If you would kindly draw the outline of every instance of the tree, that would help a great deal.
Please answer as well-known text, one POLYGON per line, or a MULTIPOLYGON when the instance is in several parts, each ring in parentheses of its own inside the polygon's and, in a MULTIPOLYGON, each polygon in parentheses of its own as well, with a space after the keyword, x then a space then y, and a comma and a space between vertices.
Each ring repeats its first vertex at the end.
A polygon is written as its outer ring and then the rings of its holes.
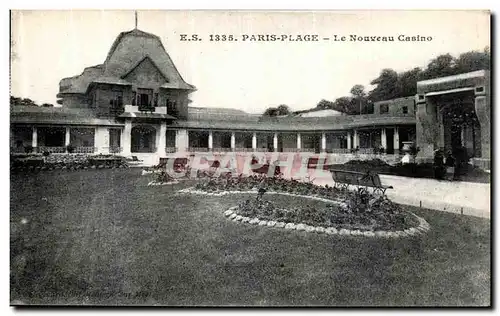
POLYGON ((321 110, 328 109, 335 109, 335 104, 334 102, 323 99, 320 101, 319 101, 316 107, 318 109, 323 109, 321 110))
POLYGON ((483 52, 473 51, 467 52, 462 54, 456 59, 455 68, 455 73, 461 73, 475 71, 477 70, 490 69, 490 56, 489 47, 486 47, 483 52))
POLYGON ((277 112, 277 108, 273 107, 269 107, 271 108, 268 108, 264 111, 263 116, 267 116, 271 117, 273 116, 277 116, 278 110, 277 112))
POLYGON ((52 104, 47 103, 43 103, 42 106, 43 107, 54 107, 54 105, 52 104))
POLYGON ((352 107, 354 106, 359 109, 358 110, 359 113, 362 113, 362 108, 365 103, 366 105, 366 97, 365 88, 363 85, 357 84, 351 88, 350 92, 353 97, 351 101, 351 102, 355 101, 354 102, 351 106, 351 111, 355 110, 352 107))
POLYGON ((355 106, 355 100, 349 97, 339 97, 341 98, 337 98, 334 102, 334 109, 344 113, 351 114, 359 114, 359 108, 355 106))
POLYGON ((413 96, 417 94, 417 82, 421 80, 422 76, 422 69, 418 67, 414 68, 414 69, 400 73, 398 76, 396 87, 396 94, 400 97, 413 96))
POLYGON ((269 117, 285 115, 289 115, 291 112, 290 108, 286 105, 282 104, 277 107, 273 107, 267 108, 263 114, 263 116, 269 116, 269 117))
POLYGON ((430 61, 425 70, 423 74, 423 79, 428 79, 447 76, 457 74, 454 68, 456 60, 452 55, 448 53, 448 54, 441 55, 430 61))
POLYGON ((365 88, 363 85, 357 84, 351 88, 350 93, 356 98, 362 98, 366 96, 365 89, 365 88))
POLYGON ((398 79, 398 75, 395 70, 386 68, 381 71, 380 75, 376 79, 372 80, 370 84, 377 86, 369 93, 368 98, 373 102, 392 99, 398 97, 398 93, 396 87, 398 79))
POLYGON ((277 107, 278 116, 279 115, 289 115, 291 112, 290 108, 288 108, 290 107, 284 104, 282 104, 277 107))
POLYGON ((28 98, 21 98, 10 96, 10 104, 14 106, 38 106, 34 101, 28 98))

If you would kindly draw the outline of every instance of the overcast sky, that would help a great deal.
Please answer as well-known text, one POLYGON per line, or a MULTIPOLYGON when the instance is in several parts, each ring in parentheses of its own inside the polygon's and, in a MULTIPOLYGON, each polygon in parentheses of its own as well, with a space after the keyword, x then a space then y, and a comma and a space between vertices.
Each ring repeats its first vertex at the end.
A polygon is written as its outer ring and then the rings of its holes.
MULTIPOLYGON (((314 107, 322 98, 330 100, 347 95, 354 84, 362 84, 368 87, 370 81, 378 76, 381 69, 390 68, 399 71, 425 66, 429 60, 443 53, 450 53, 455 56, 470 50, 483 50, 490 42, 489 14, 484 11, 426 11, 286 12, 158 11, 138 11, 138 28, 159 36, 184 79, 198 88, 191 96, 193 106, 238 108, 252 113, 261 112, 267 107, 285 104, 296 110, 314 107), (260 34, 293 35, 318 34, 320 42, 251 42, 242 40, 245 35, 260 34), (335 42, 331 39, 335 36, 395 36, 395 42, 335 42), (209 34, 233 34, 238 42, 209 42, 209 34), (431 42, 403 42, 396 40, 399 35, 433 37, 431 42), (198 34, 202 41, 180 41, 180 34, 198 34)), ((113 42, 120 32, 134 29, 134 11, 13 11, 12 16, 12 34, 11 95, 30 98, 39 103, 55 103, 60 79, 80 74, 85 67, 103 63, 113 42)))

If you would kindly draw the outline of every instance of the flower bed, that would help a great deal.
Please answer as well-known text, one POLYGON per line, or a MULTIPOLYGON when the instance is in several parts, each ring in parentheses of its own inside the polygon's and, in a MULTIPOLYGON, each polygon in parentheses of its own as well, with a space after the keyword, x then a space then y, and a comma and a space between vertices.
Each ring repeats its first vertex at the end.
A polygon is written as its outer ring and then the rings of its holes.
POLYGON ((238 177, 230 177, 214 178, 198 183, 195 187, 181 191, 211 195, 222 195, 236 193, 250 193, 257 194, 257 198, 244 199, 231 211, 234 215, 231 219, 240 218, 246 218, 258 221, 271 222, 270 226, 276 226, 272 223, 284 223, 283 228, 289 223, 288 229, 296 229, 296 227, 319 227, 324 230, 331 228, 338 230, 353 231, 362 234, 366 232, 373 234, 379 232, 383 235, 389 232, 401 232, 410 231, 414 233, 427 230, 429 225, 424 220, 411 213, 407 212, 398 204, 393 203, 386 196, 374 194, 366 191, 352 191, 333 188, 327 186, 323 187, 317 186, 309 182, 301 182, 293 180, 288 180, 278 177, 252 176, 246 177, 240 176, 238 177), (281 205, 276 203, 276 198, 271 194, 283 194, 290 197, 281 205), (324 205, 314 205, 307 199, 314 199, 323 201, 324 205))
POLYGON ((128 166, 125 158, 119 156, 105 155, 70 154, 60 154, 56 155, 50 155, 45 157, 38 155, 12 156, 11 159, 11 171, 16 172, 22 172, 39 171, 60 169, 65 170, 91 169, 112 168, 127 168, 128 166))
POLYGON ((295 193, 293 194, 319 196, 330 199, 335 199, 342 196, 347 192, 327 185, 323 187, 315 185, 311 182, 303 182, 295 180, 291 180, 280 177, 268 177, 265 175, 259 174, 247 176, 241 175, 237 177, 232 177, 231 175, 227 175, 224 177, 201 179, 202 181, 196 184, 195 188, 202 191, 211 192, 228 191, 226 190, 241 191, 256 190, 263 188, 267 191, 295 193))
POLYGON ((414 217, 401 210, 398 205, 391 202, 385 197, 380 196, 371 198, 371 207, 360 209, 352 199, 359 199, 359 196, 350 195, 342 204, 336 201, 322 206, 314 206, 303 200, 290 199, 289 204, 282 206, 277 205, 270 199, 248 199, 239 203, 238 208, 234 211, 238 215, 253 218, 257 217, 262 220, 284 222, 298 224, 300 223, 313 226, 332 227, 339 229, 345 228, 350 230, 371 231, 376 231, 380 230, 389 231, 404 230, 418 225, 414 217))

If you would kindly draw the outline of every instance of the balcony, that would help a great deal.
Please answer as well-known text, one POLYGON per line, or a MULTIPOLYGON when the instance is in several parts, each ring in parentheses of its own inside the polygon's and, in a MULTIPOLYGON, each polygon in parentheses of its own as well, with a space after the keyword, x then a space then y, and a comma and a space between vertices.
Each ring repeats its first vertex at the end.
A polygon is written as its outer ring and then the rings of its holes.
POLYGON ((134 105, 125 105, 124 107, 124 111, 133 113, 134 112, 146 112, 160 114, 167 114, 167 107, 163 106, 157 106, 157 107, 146 105, 138 105, 140 106, 134 105))

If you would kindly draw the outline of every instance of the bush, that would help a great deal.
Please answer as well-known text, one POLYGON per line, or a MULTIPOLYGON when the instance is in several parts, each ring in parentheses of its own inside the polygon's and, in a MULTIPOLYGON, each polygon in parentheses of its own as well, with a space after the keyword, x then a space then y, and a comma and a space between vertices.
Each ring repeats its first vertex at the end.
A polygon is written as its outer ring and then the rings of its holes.
POLYGON ((46 157, 50 156, 50 152, 48 151, 44 151, 43 154, 44 157, 46 157))
POLYGON ((34 147, 30 145, 26 145, 25 147, 24 145, 24 149, 25 153, 32 153, 34 148, 32 148, 34 147))

